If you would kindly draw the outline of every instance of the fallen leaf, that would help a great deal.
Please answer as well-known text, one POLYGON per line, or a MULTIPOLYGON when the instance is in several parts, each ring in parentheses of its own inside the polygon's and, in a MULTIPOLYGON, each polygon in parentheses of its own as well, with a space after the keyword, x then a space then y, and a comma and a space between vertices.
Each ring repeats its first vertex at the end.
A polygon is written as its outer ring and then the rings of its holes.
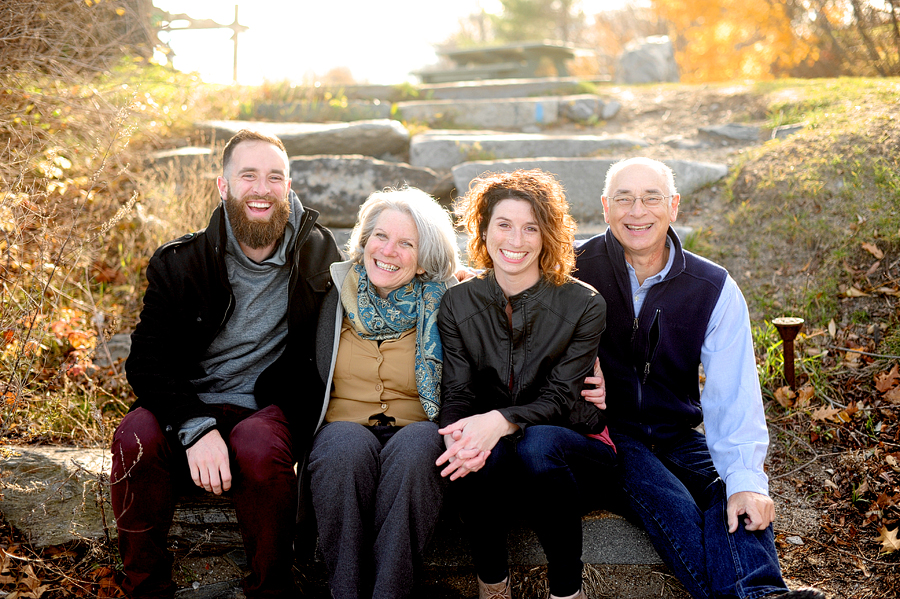
POLYGON ((883 393, 893 388, 896 384, 900 383, 900 364, 895 363, 892 369, 888 372, 879 373, 875 375, 875 384, 876 388, 879 392, 883 393))
POLYGON ((892 404, 900 404, 900 387, 896 387, 884 394, 883 398, 887 401, 892 404))
POLYGON ((834 319, 830 320, 828 326, 828 330, 830 337, 835 338, 836 332, 837 330, 836 325, 834 319))
POLYGON ((21 582, 32 591, 35 591, 40 585, 40 581, 35 575, 32 567, 29 563, 28 565, 24 566, 22 570, 26 576, 21 582))
POLYGON ((884 457, 886 462, 895 472, 900 472, 900 464, 897 459, 897 458, 892 455, 888 455, 884 457))
POLYGON ((854 352, 845 352, 843 356, 843 365, 848 368, 860 368, 861 364, 861 354, 854 352))
POLYGON ((776 400, 781 406, 787 408, 795 404, 793 400, 795 393, 790 388, 789 386, 784 386, 775 390, 774 396, 776 400))
POLYGON ((838 489, 838 485, 831 480, 830 479, 826 479, 823 483, 825 487, 832 488, 836 490, 838 489))
POLYGON ((840 408, 835 408, 826 406, 822 406, 812 412, 811 417, 814 421, 834 420, 836 414, 837 414, 841 411, 840 408))
POLYGON ((815 389, 809 384, 804 384, 797 392, 797 399, 795 403, 796 407, 800 408, 808 406, 811 400, 815 395, 815 389))
POLYGON ((881 264, 880 260, 875 260, 869 268, 864 276, 868 277, 872 275, 877 271, 881 264))
POLYGON ((898 532, 900 528, 896 528, 890 531, 884 526, 879 530, 880 536, 875 540, 882 543, 882 553, 891 553, 900 549, 900 539, 898 539, 898 532))
POLYGON ((866 242, 861 244, 863 249, 867 251, 873 255, 876 259, 881 260, 884 256, 883 252, 873 243, 866 242))
POLYGON ((900 297, 900 289, 894 289, 886 287, 879 287, 872 292, 875 294, 887 295, 889 296, 900 297))
POLYGON ((851 286, 853 287, 848 288, 844 294, 848 297, 868 297, 868 294, 860 290, 855 286, 851 286))

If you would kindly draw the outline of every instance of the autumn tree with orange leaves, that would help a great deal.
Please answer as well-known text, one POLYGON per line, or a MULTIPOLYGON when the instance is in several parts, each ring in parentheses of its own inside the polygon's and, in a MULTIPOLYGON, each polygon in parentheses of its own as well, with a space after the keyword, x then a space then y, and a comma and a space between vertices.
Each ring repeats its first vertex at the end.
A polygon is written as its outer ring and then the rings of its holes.
POLYGON ((766 0, 756 3, 733 0, 650 0, 658 16, 668 22, 682 79, 687 82, 739 80, 763 80, 781 76, 900 76, 900 1, 870 2, 863 0, 766 0))
POLYGON ((776 70, 786 70, 804 61, 816 59, 817 49, 795 30, 784 5, 767 1, 759 2, 745 2, 741 0, 653 0, 654 6, 661 17, 668 21, 682 80, 688 82, 772 79, 776 70))

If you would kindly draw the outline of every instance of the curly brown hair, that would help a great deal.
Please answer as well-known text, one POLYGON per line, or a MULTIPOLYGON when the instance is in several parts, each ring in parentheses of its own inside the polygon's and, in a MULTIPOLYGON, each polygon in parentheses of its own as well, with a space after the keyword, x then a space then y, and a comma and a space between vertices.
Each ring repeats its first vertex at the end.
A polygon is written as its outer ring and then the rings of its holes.
POLYGON ((569 205, 565 197, 564 188, 555 176, 539 169, 520 170, 509 173, 486 173, 472 181, 468 193, 458 201, 455 212, 461 225, 465 227, 469 235, 467 250, 470 261, 478 268, 493 269, 493 263, 488 253, 484 236, 495 206, 503 200, 510 199, 524 200, 530 204, 541 233, 542 246, 539 263, 542 274, 553 284, 559 286, 566 282, 574 269, 575 262, 574 245, 575 222, 569 213, 569 205))

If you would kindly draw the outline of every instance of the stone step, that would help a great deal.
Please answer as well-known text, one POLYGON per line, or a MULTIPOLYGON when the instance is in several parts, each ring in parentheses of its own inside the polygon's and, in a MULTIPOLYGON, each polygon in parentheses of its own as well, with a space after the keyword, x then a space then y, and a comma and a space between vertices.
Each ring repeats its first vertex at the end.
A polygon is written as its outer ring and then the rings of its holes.
POLYGON ((486 128, 512 130, 538 129, 556 123, 563 118, 579 122, 612 118, 618 110, 618 103, 608 103, 596 95, 584 94, 563 96, 545 96, 522 98, 426 100, 398 102, 394 105, 396 116, 407 122, 423 123, 433 127, 445 127, 486 128))
POLYGON ((197 122, 195 126, 199 133, 220 143, 224 143, 240 130, 245 128, 276 136, 283 142, 289 157, 327 154, 350 155, 361 155, 393 161, 405 161, 408 153, 410 136, 408 130, 399 121, 388 119, 374 119, 344 123, 311 123, 215 120, 197 122))
MULTIPOLYGON (((509 172, 519 169, 529 169, 538 168, 556 175, 565 188, 571 214, 580 225, 598 224, 603 222, 603 209, 600 201, 607 171, 616 160, 600 158, 536 158, 528 160, 504 160, 467 162, 452 167, 453 179, 457 190, 467 190, 472 180, 486 172, 509 172)), ((704 163, 678 160, 667 160, 666 164, 672 168, 675 174, 675 182, 680 194, 685 195, 721 179, 727 174, 729 168, 725 164, 704 163)))
MULTIPOLYGON (((619 515, 598 509, 583 518, 583 560, 585 564, 585 583, 591 597, 608 596, 623 599, 680 598, 687 597, 682 588, 668 573, 645 532, 619 515)), ((224 555, 246 571, 246 562, 233 509, 229 498, 198 494, 183 499, 179 504, 169 542, 179 555, 224 555)), ((477 595, 474 570, 462 524, 450 510, 444 510, 426 553, 423 566, 424 580, 419 583, 417 597, 469 597, 477 595)), ((546 558, 536 536, 529 528, 519 525, 512 528, 509 537, 509 564, 515 580, 523 590, 514 596, 546 596, 546 558)), ((304 596, 328 598, 325 568, 320 555, 311 544, 299 553, 299 571, 305 584, 304 596)), ((179 591, 178 598, 221 599, 234 597, 234 587, 238 581, 227 584, 179 591)))
MULTIPOLYGON (((462 100, 518 98, 541 96, 579 94, 585 87, 585 81, 575 77, 544 77, 540 78, 514 79, 498 79, 452 82, 436 84, 424 84, 416 87, 420 99, 433 100, 462 100)), ((601 81, 595 81, 591 83, 601 83, 601 81)))
POLYGON ((567 135, 437 130, 413 136, 410 143, 409 160, 411 165, 439 170, 448 169, 464 162, 484 160, 548 157, 587 157, 605 150, 642 147, 648 147, 648 143, 640 138, 594 135, 567 135))
POLYGON ((418 188, 438 198, 449 198, 453 183, 450 173, 445 169, 439 173, 429 168, 414 166, 401 162, 390 162, 359 155, 320 155, 316 156, 293 156, 290 161, 291 185, 304 205, 320 212, 319 225, 336 228, 351 227, 355 224, 360 207, 372 192, 389 187, 399 187, 406 185, 418 188))

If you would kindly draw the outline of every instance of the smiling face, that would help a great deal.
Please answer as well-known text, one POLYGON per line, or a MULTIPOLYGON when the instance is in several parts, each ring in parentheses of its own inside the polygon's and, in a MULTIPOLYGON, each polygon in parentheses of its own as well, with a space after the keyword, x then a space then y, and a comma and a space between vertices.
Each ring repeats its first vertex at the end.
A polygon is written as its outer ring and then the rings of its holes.
POLYGON ((665 255, 665 246, 669 224, 676 220, 680 195, 666 198, 661 205, 648 209, 641 200, 636 200, 631 207, 620 207, 611 198, 620 195, 626 195, 638 197, 654 194, 668 196, 670 191, 663 175, 646 165, 636 164, 624 168, 617 174, 609 187, 609 197, 603 196, 604 217, 613 235, 622 245, 629 263, 634 264, 635 260, 649 259, 653 261, 665 255))
POLYGON ((261 141, 251 140, 242 142, 234 148, 224 177, 219 177, 217 182, 221 197, 225 200, 225 205, 235 236, 246 253, 248 248, 255 250, 271 249, 283 234, 290 212, 288 193, 290 188, 289 163, 286 154, 272 144, 261 141))
POLYGON ((505 199, 495 204, 485 234, 485 246, 492 261, 496 279, 507 296, 514 295, 534 285, 540 278, 540 257, 542 246, 542 239, 540 229, 529 201, 514 199, 505 199))
POLYGON ((419 241, 418 232, 412 217, 405 213, 386 208, 377 218, 371 234, 365 245, 363 255, 363 263, 369 279, 381 297, 386 298, 389 293, 409 283, 416 274, 422 274, 426 271, 418 267, 418 251, 419 241))

